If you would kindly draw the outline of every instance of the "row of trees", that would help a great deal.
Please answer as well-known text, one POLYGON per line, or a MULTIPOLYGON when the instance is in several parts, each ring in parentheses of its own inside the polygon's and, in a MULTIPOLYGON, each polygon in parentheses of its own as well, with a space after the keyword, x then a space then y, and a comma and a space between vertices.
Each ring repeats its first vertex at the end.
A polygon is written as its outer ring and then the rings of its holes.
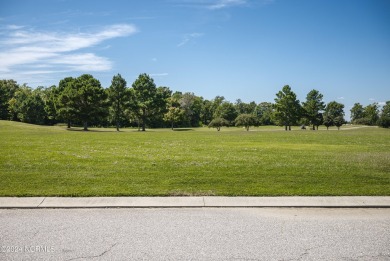
MULTIPOLYGON (((248 131, 250 126, 267 125, 276 125, 285 126, 285 130, 291 130, 291 125, 311 125, 313 130, 323 123, 326 127, 335 126, 340 127, 344 122, 344 105, 335 101, 325 104, 323 100, 323 96, 318 90, 313 90, 308 93, 305 101, 301 103, 288 85, 284 86, 276 95, 275 103, 263 102, 258 104, 254 102, 247 103, 237 100, 234 104, 228 101, 222 96, 217 96, 212 100, 208 100, 191 93, 172 92, 168 87, 156 87, 153 79, 148 74, 142 74, 128 87, 125 79, 119 74, 114 76, 109 88, 103 88, 98 80, 91 75, 85 74, 77 78, 69 77, 62 79, 57 86, 32 88, 25 85, 19 85, 13 80, 0 80, 0 119, 5 119, 30 123, 52 125, 58 123, 66 122, 70 129, 72 125, 82 125, 86 131, 90 125, 97 126, 116 126, 118 131, 120 127, 131 126, 137 126, 145 132, 146 127, 193 127, 204 126, 215 127, 218 131, 223 126, 244 126, 248 131)), ((379 124, 384 127, 390 127, 390 102, 387 102, 380 113, 378 104, 374 104, 364 107, 357 103, 351 110, 351 115, 353 123, 372 125, 379 124)))
POLYGON ((355 124, 368 125, 372 126, 374 125, 378 125, 386 128, 390 127, 390 101, 387 101, 383 107, 381 111, 378 103, 369 104, 365 107, 359 103, 355 103, 351 110, 351 122, 355 124))

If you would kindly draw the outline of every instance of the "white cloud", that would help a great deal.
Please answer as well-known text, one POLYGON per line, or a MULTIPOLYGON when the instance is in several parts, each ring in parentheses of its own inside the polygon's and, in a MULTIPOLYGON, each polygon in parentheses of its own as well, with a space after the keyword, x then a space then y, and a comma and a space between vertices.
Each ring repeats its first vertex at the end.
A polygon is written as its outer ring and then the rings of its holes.
POLYGON ((242 5, 247 3, 247 1, 245 0, 219 0, 209 5, 208 6, 207 8, 212 10, 226 8, 234 6, 242 5))
POLYGON ((12 25, 7 25, 6 28, 10 30, 16 30, 24 28, 24 26, 12 25))
POLYGON ((339 97, 336 99, 340 100, 344 100, 346 98, 342 97, 339 97))
POLYGON ((93 32, 79 32, 75 33, 63 32, 54 32, 38 31, 20 26, 10 25, 6 28, 13 30, 4 33, 0 45, 0 73, 10 75, 20 75, 20 71, 25 74, 36 75, 52 73, 78 71, 106 71, 112 69, 112 62, 107 58, 98 56, 89 50, 86 52, 83 50, 100 44, 105 41, 113 38, 129 36, 137 32, 137 28, 129 24, 118 24, 101 28, 93 32), (47 70, 35 70, 39 67, 49 68, 47 70))
POLYGON ((59 59, 54 59, 50 62, 53 64, 68 65, 72 70, 77 71, 106 71, 111 69, 111 63, 108 59, 103 57, 99 57, 92 53, 83 53, 85 54, 80 54, 64 55, 59 59))
POLYGON ((156 77, 161 76, 168 76, 168 73, 151 73, 153 74, 148 74, 152 77, 155 77, 158 76, 156 77))
POLYGON ((179 47, 180 47, 186 44, 191 40, 195 38, 198 38, 203 36, 203 33, 189 33, 191 34, 186 34, 183 36, 183 40, 176 46, 179 47))

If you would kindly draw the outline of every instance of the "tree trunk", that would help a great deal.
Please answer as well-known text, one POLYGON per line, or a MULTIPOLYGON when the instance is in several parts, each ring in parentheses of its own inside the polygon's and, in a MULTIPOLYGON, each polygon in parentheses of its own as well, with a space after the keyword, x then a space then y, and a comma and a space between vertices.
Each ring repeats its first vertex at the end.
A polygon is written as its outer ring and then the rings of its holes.
POLYGON ((172 120, 171 125, 171 129, 174 130, 174 122, 172 120))
POLYGON ((143 109, 142 122, 142 131, 146 131, 146 126, 145 122, 146 120, 146 109, 143 109))
POLYGON ((217 131, 220 131, 221 127, 217 127, 217 131))
POLYGON ((289 130, 288 129, 287 125, 285 125, 285 131, 289 130))
POLYGON ((83 130, 85 131, 88 131, 88 125, 87 121, 85 121, 83 122, 84 128, 83 130))
POLYGON ((119 131, 119 121, 117 121, 116 124, 116 130, 119 131))
POLYGON ((289 131, 291 131, 291 126, 289 124, 288 128, 289 126, 289 131))
POLYGON ((248 132, 250 127, 248 125, 247 127, 246 125, 246 129, 248 132))
POLYGON ((67 128, 70 129, 71 127, 71 123, 70 119, 68 119, 67 124, 68 125, 67 128))

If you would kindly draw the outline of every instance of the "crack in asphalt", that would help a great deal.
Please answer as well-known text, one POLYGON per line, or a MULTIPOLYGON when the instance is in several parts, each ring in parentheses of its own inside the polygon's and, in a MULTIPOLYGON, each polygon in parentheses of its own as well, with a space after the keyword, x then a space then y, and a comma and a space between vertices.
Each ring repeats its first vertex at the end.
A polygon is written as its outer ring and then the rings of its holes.
POLYGON ((116 246, 119 243, 115 243, 112 245, 106 250, 100 254, 99 255, 89 256, 76 257, 74 258, 68 259, 65 261, 69 261, 81 259, 89 259, 98 258, 103 256, 112 250, 112 248, 116 246))

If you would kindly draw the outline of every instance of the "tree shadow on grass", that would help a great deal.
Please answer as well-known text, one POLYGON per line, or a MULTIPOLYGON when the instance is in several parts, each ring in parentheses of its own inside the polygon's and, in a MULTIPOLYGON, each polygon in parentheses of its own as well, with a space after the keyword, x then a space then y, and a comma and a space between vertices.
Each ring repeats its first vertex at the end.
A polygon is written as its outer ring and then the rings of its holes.
POLYGON ((71 127, 73 128, 68 128, 64 129, 67 131, 76 132, 101 132, 99 133, 108 132, 117 132, 116 129, 98 129, 100 130, 92 129, 85 130, 82 128, 77 128, 71 127))
POLYGON ((176 129, 173 129, 173 131, 193 131, 193 129, 189 128, 180 128, 176 129))

